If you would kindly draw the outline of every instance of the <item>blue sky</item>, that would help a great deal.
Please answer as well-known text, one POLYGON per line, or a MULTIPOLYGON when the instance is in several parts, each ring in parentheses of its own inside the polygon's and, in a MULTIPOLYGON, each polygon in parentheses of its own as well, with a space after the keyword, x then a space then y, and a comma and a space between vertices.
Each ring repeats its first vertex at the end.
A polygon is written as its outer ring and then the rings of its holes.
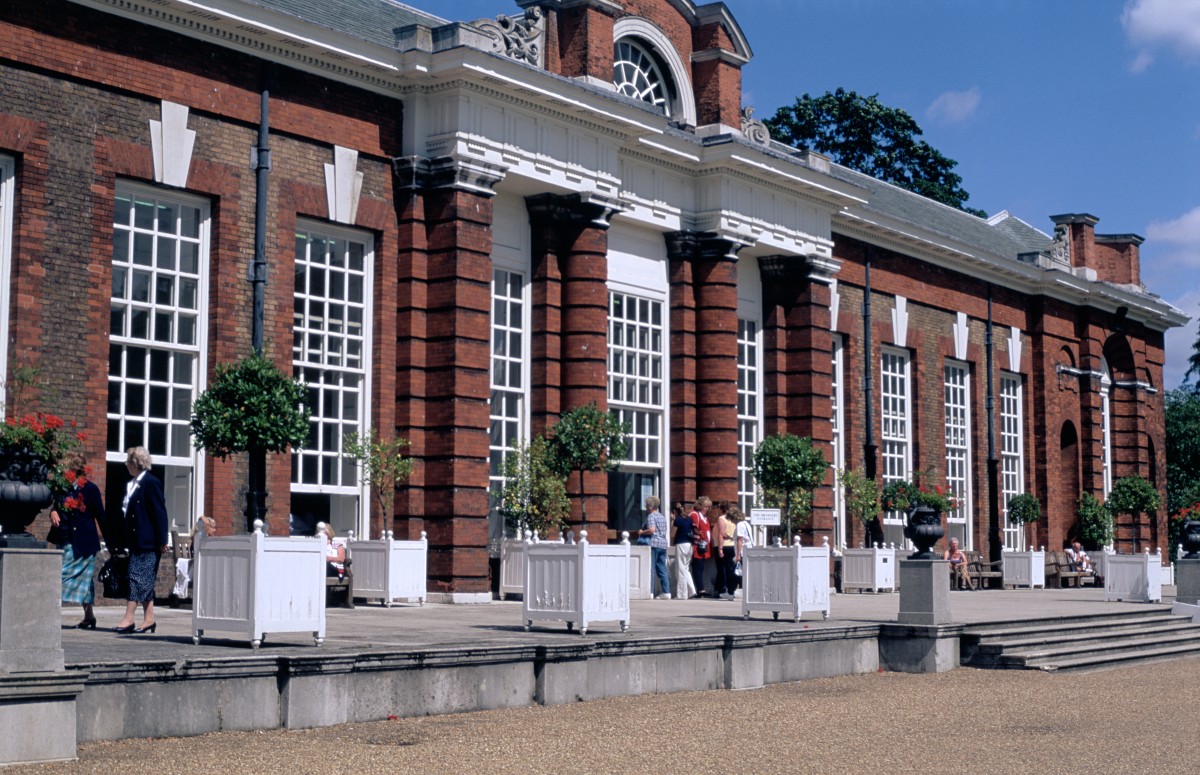
MULTIPOLYGON (((1099 217, 1099 233, 1137 233, 1146 238, 1141 254, 1142 279, 1149 289, 1195 318, 1200 310, 1200 0, 724 0, 747 37, 755 55, 743 72, 744 101, 763 119, 805 92, 816 95, 841 87, 878 96, 884 104, 904 109, 917 119, 928 142, 955 161, 971 198, 968 204, 993 214, 1004 210, 1049 233, 1052 213, 1087 212, 1099 217)), ((514 3, 497 0, 407 0, 409 4, 444 18, 466 20, 519 12, 514 3)), ((1167 334, 1166 387, 1180 385, 1196 333, 1196 322, 1167 334)))

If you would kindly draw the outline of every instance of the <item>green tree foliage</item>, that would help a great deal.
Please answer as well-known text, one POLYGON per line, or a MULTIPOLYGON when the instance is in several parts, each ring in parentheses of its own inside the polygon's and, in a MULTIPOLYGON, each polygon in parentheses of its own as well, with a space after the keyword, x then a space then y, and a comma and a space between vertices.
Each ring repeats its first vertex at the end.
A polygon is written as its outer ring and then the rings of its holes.
POLYGON ((824 479, 828 464, 822 452, 814 446, 810 437, 798 437, 788 434, 778 434, 762 439, 754 453, 753 468, 756 484, 769 494, 773 492, 782 496, 787 535, 792 536, 793 516, 801 524, 811 511, 812 493, 824 479))
POLYGON ((1119 479, 1113 486, 1105 502, 1105 506, 1110 515, 1115 518, 1119 514, 1129 514, 1133 516, 1143 513, 1155 512, 1161 505, 1161 500, 1157 491, 1150 483, 1140 476, 1130 476, 1119 479))
POLYGON ((958 162, 945 156, 920 138, 923 132, 913 117, 902 109, 887 107, 877 100, 878 95, 865 96, 840 88, 817 98, 806 93, 790 106, 781 108, 765 122, 775 139, 795 147, 812 150, 827 155, 837 163, 947 205, 981 217, 987 217, 984 211, 964 206, 970 195, 961 186, 962 178, 953 171, 958 162))
POLYGON ((838 479, 844 491, 846 509, 850 515, 864 524, 870 524, 881 512, 879 484, 874 480, 867 478, 864 474, 856 469, 838 471, 838 479))
POLYGON ((408 440, 394 435, 391 439, 383 439, 376 429, 369 433, 361 436, 355 433, 349 433, 343 441, 343 455, 359 464, 363 483, 370 486, 374 494, 382 516, 384 530, 391 529, 395 493, 412 472, 412 459, 403 454, 409 445, 408 440))
POLYGON ((586 471, 615 471, 628 453, 627 437, 630 431, 628 424, 621 423, 614 414, 600 410, 593 402, 565 412, 549 431, 547 451, 551 468, 566 478, 571 472, 578 472, 581 513, 581 520, 586 526, 586 509, 583 497, 583 478, 586 471))
POLYGON ((528 529, 545 539, 552 530, 559 530, 569 517, 570 505, 564 476, 551 467, 546 440, 538 435, 528 444, 520 444, 506 456, 504 468, 505 481, 502 489, 495 494, 499 501, 498 511, 505 520, 506 527, 520 535, 521 530, 528 529))
POLYGON ((198 396, 192 408, 191 426, 194 446, 222 459, 236 453, 260 449, 270 453, 284 452, 293 447, 300 447, 309 436, 309 417, 306 385, 287 376, 261 354, 255 353, 231 364, 217 366, 216 377, 210 387, 198 396))
POLYGON ((1027 524, 1037 521, 1041 516, 1041 507, 1037 497, 1030 493, 1022 493, 1012 497, 1007 503, 1007 515, 1009 520, 1015 524, 1027 524))
POLYGON ((1087 548, 1094 549, 1112 544, 1113 535, 1113 521, 1103 503, 1090 492, 1083 492, 1078 500, 1076 513, 1079 520, 1080 532, 1083 542, 1089 544, 1087 548))
MULTIPOLYGON (((1166 455, 1167 460, 1166 477, 1169 513, 1173 514, 1200 501, 1200 393, 1190 389, 1185 388, 1169 391, 1165 397, 1166 455)), ((1200 350, 1193 358, 1200 357, 1200 350)))

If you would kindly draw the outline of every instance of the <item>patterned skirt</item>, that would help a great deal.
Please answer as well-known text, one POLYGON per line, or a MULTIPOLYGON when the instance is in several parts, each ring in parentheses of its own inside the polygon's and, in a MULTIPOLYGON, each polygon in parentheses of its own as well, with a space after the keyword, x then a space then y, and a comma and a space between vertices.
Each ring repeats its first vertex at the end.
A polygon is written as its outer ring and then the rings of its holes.
POLYGON ((68 542, 63 548, 62 571, 62 587, 61 600, 66 603, 93 604, 95 595, 94 588, 94 582, 96 563, 95 555, 79 558, 74 557, 72 545, 68 542))
POLYGON ((159 556, 157 552, 150 551, 146 552, 131 552, 128 571, 130 587, 129 600, 142 603, 152 601, 154 597, 154 593, 157 576, 159 556))

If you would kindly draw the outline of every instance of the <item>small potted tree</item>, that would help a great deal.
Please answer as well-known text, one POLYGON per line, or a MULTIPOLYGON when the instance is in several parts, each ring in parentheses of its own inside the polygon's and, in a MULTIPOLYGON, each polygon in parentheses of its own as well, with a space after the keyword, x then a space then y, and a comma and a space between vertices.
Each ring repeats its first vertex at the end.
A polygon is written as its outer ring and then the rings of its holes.
POLYGON ((1140 476, 1130 476, 1119 479, 1113 486, 1105 502, 1105 508, 1115 527, 1119 514, 1130 514, 1133 537, 1131 541, 1133 553, 1128 555, 1115 554, 1105 558, 1105 599, 1148 602, 1161 600, 1161 576, 1162 560, 1160 554, 1138 554, 1141 515, 1154 512, 1161 507, 1161 499, 1158 492, 1150 483, 1140 476))
POLYGON ((504 484, 500 491, 492 493, 498 502, 498 510, 507 528, 515 537, 502 542, 499 592, 502 600, 508 595, 522 593, 524 585, 525 544, 523 540, 526 530, 542 539, 549 538, 553 532, 560 531, 570 515, 570 501, 566 491, 565 478, 549 464, 547 441, 538 435, 528 444, 521 443, 506 456, 504 468, 504 484))
POLYGON ((265 454, 286 452, 303 445, 309 435, 309 414, 306 385, 286 375, 260 353, 256 352, 234 363, 217 366, 215 380, 197 398, 192 407, 191 429, 195 446, 222 460, 234 454, 248 452, 250 464, 246 515, 248 529, 252 529, 254 520, 266 520, 265 454))
MULTIPOLYGON (((866 589, 876 591, 895 588, 895 549, 875 544, 859 548, 847 547, 843 550, 842 591, 866 589)), ((839 471, 838 480, 843 490, 846 511, 850 516, 863 524, 868 537, 872 536, 871 524, 876 522, 882 510, 879 486, 875 480, 867 478, 862 472, 854 469, 839 471)))
POLYGON ((1128 476, 1120 479, 1114 484, 1105 501, 1105 507, 1115 526, 1119 521, 1119 514, 1129 514, 1131 525, 1131 548, 1134 553, 1139 552, 1141 519, 1141 515, 1156 512, 1161 506, 1161 500, 1158 491, 1146 480, 1140 476, 1128 476))
POLYGON ((823 481, 829 466, 822 452, 814 446, 811 437, 797 437, 786 433, 765 437, 755 450, 753 458, 753 470, 756 483, 763 490, 767 501, 782 500, 785 527, 784 538, 788 541, 793 534, 793 522, 800 523, 811 511, 812 493, 823 481))
MULTIPOLYGON (((1003 555, 1003 576, 1005 585, 1037 587, 1045 587, 1045 550, 1040 551, 1031 543, 1028 551, 1005 551, 1003 555)), ((1007 518, 1014 524, 1026 526, 1036 523, 1041 516, 1041 504, 1034 495, 1026 492, 1015 495, 1009 499, 1006 505, 1007 518)))
POLYGON ((578 473, 581 526, 585 530, 587 521, 584 476, 586 472, 616 471, 628 450, 627 437, 630 431, 628 424, 621 423, 613 413, 601 411, 594 402, 573 409, 563 414, 548 433, 548 459, 553 468, 562 476, 578 473))
MULTIPOLYGON (((356 462, 359 466, 363 484, 369 486, 375 497, 382 518, 381 541, 351 540, 348 546, 353 563, 353 583, 351 594, 356 597, 377 598, 388 608, 395 599, 417 599, 422 605, 427 597, 427 537, 423 530, 418 540, 394 540, 393 511, 396 491, 412 472, 412 460, 403 454, 410 443, 399 435, 386 438, 376 430, 364 435, 350 434, 343 440, 343 456, 356 462)), ((362 538, 369 539, 369 532, 362 538)))

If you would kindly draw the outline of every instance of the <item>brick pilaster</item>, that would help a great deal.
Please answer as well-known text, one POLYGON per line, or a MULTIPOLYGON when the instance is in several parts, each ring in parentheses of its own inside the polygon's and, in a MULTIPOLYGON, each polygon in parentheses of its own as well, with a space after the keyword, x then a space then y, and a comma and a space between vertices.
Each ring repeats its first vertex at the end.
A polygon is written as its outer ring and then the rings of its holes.
MULTIPOLYGON (((542 194, 526 198, 531 220, 533 250, 532 362, 532 424, 534 433, 545 432, 562 412, 591 403, 607 409, 607 348, 608 300, 607 227, 615 208, 611 203, 575 195, 542 194)), ((593 542, 603 541, 604 531, 593 529, 607 520, 607 475, 601 472, 585 474, 581 492, 577 474, 567 482, 574 506, 572 521, 579 525, 583 520, 578 508, 581 494, 585 502, 593 542)))
POLYGON ((489 594, 488 533, 489 388, 488 375, 492 264, 492 188, 500 178, 499 170, 445 158, 431 160, 410 158, 396 160, 402 232, 419 239, 402 262, 401 276, 414 280, 413 295, 424 295, 424 304, 402 296, 398 303, 397 339, 414 341, 397 356, 397 423, 411 422, 413 439, 420 438, 420 449, 414 442, 413 455, 422 462, 420 480, 411 487, 418 490, 430 545, 429 570, 431 592, 455 595, 489 594), (412 407, 406 407, 408 391, 420 397, 412 407), (404 327, 422 322, 416 310, 424 306, 423 326, 404 327))

